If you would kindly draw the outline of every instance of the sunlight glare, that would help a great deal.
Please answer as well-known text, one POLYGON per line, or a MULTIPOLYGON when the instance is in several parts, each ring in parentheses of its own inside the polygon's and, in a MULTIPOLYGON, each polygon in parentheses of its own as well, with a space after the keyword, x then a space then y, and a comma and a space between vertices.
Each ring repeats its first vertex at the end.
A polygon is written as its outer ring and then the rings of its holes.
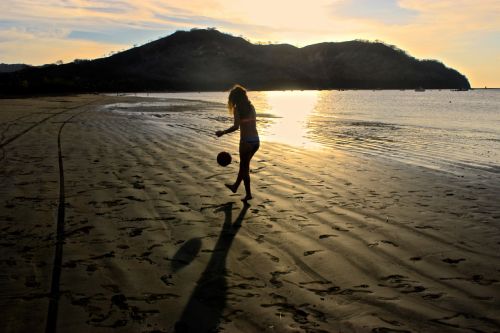
POLYGON ((257 92, 251 93, 251 98, 255 103, 259 114, 259 118, 268 121, 268 124, 263 126, 261 130, 261 136, 263 140, 279 142, 291 145, 312 148, 321 146, 314 142, 309 138, 307 125, 308 119, 313 112, 317 102, 318 96, 318 91, 269 91, 267 92, 257 92))

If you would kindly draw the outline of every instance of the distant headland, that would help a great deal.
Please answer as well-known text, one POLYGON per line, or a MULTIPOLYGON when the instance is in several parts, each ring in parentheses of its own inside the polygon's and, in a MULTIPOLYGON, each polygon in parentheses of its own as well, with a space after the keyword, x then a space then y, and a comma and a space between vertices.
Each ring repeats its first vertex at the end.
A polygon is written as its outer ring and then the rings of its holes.
POLYGON ((167 37, 103 58, 92 60, 76 60, 72 63, 47 65, 38 67, 17 65, 0 74, 0 94, 14 94, 18 95, 37 94, 103 92, 162 91, 216 91, 227 90, 235 83, 239 83, 253 90, 316 89, 470 89, 470 83, 464 75, 436 60, 418 60, 397 47, 379 42, 355 41, 319 43, 299 48, 288 44, 255 45, 241 37, 237 37, 211 29, 194 29, 190 31, 178 31, 167 37))

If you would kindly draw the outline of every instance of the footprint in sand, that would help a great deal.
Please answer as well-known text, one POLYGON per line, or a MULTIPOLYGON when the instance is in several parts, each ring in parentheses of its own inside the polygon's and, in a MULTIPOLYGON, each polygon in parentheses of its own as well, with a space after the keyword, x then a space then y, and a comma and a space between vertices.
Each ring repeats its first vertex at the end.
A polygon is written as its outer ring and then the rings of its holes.
POLYGON ((453 277, 441 278, 439 279, 443 281, 452 280, 461 280, 470 282, 485 286, 488 286, 495 283, 498 283, 499 281, 495 279, 491 279, 485 278, 483 275, 477 274, 475 276, 474 274, 471 278, 457 277, 453 277))
POLYGON ((305 256, 309 256, 314 254, 318 252, 322 252, 324 250, 309 250, 311 251, 306 251, 302 254, 305 256))
POLYGON ((465 261, 467 259, 461 258, 457 259, 445 258, 447 259, 443 259, 442 261, 449 264, 457 264, 461 262, 461 261, 465 261))
POLYGON ((171 274, 167 275, 165 274, 160 277, 161 281, 167 286, 171 286, 175 285, 171 282, 169 281, 172 279, 172 275, 171 274))
POLYGON ((249 257, 251 254, 251 252, 247 250, 243 250, 241 253, 241 256, 237 258, 238 261, 242 261, 249 257))
POLYGON ((418 285, 414 285, 415 281, 410 280, 408 277, 396 274, 385 277, 380 279, 385 283, 380 283, 379 286, 392 288, 397 289, 402 293, 406 294, 413 293, 419 293, 425 291, 426 289, 425 287, 418 285))
POLYGON ((272 278, 268 281, 275 286, 275 287, 280 288, 283 286, 283 283, 277 279, 282 275, 286 275, 291 273, 292 271, 293 270, 290 270, 286 271, 277 271, 271 272, 272 278))
POLYGON ((331 237, 338 237, 337 235, 331 234, 322 234, 324 235, 320 235, 319 238, 319 239, 323 239, 331 237))
POLYGON ((31 275, 30 276, 26 276, 25 281, 25 286, 31 288, 36 288, 40 286, 40 283, 37 281, 35 276, 31 275))
POLYGON ((421 297, 427 300, 437 299, 441 297, 442 295, 443 297, 443 293, 439 293, 435 294, 426 294, 421 297))
POLYGON ((379 240, 381 241, 377 241, 373 243, 368 244, 368 247, 372 247, 377 246, 381 243, 387 244, 391 245, 395 247, 400 247, 397 244, 391 241, 385 240, 379 240))
POLYGON ((131 201, 144 202, 145 200, 137 198, 138 197, 132 196, 127 196, 124 198, 131 200, 131 201))
POLYGON ((264 252, 264 254, 265 254, 274 262, 279 262, 280 260, 279 258, 267 252, 264 252))
POLYGON ((131 228, 133 229, 129 231, 129 237, 135 237, 141 235, 143 231, 146 228, 131 228))

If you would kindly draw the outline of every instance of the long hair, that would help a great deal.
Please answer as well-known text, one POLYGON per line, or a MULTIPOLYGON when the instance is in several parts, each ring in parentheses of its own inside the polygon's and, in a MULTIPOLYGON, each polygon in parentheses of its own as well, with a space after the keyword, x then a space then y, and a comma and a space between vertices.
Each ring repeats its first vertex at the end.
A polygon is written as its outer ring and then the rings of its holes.
POLYGON ((227 104, 230 113, 234 115, 235 112, 238 112, 240 116, 244 116, 250 113, 250 111, 252 108, 252 104, 248 98, 246 89, 240 85, 236 84, 230 91, 227 104))

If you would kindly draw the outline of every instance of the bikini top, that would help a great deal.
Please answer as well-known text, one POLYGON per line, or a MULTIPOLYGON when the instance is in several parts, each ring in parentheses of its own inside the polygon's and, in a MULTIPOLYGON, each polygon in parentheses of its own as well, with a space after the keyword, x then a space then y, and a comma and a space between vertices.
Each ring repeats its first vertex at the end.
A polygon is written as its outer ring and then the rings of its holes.
POLYGON ((256 122, 256 118, 254 117, 248 117, 250 118, 246 118, 240 119, 240 123, 255 122, 256 122))
POLYGON ((255 109, 252 104, 251 106, 252 110, 249 117, 241 118, 241 115, 240 118, 240 123, 255 122, 256 122, 256 114, 255 109))

